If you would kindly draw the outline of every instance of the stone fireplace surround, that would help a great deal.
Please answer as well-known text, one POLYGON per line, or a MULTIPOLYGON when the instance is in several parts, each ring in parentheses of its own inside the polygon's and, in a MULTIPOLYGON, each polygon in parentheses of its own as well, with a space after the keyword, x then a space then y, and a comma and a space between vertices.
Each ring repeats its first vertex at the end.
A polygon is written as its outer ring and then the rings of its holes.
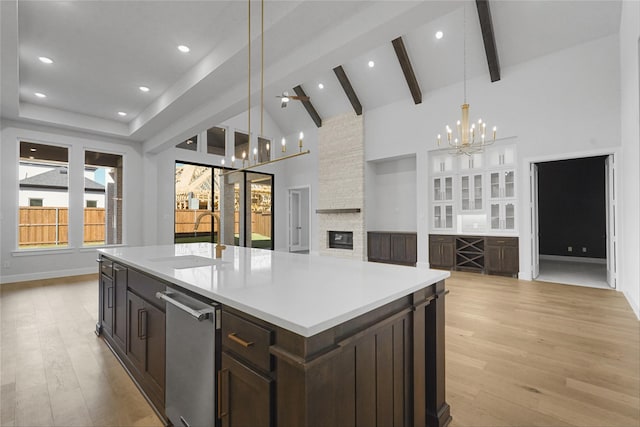
POLYGON ((363 117, 351 112, 325 120, 319 131, 319 178, 318 201, 318 238, 320 254, 361 260, 365 260, 365 255, 364 186, 364 130, 363 117), (329 231, 353 231, 353 249, 329 248, 329 231))

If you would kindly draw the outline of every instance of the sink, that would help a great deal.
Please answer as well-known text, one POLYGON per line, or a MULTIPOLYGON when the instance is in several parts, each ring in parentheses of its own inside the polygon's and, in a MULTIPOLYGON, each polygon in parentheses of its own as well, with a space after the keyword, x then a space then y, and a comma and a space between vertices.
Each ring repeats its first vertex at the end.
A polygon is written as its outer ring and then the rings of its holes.
POLYGON ((209 266, 221 266, 230 263, 229 261, 224 261, 221 259, 213 259, 211 258, 193 255, 186 255, 182 256, 174 256, 155 258, 148 259, 153 262, 161 263, 168 267, 175 269, 182 269, 209 266))

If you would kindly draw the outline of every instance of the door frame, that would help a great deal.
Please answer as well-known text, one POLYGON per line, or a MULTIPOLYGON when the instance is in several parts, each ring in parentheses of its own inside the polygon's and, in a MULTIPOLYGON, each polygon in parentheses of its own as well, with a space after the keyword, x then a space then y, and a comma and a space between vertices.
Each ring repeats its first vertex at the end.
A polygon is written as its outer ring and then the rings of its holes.
MULTIPOLYGON (((538 208, 538 199, 537 194, 533 194, 537 187, 537 181, 533 186, 533 173, 535 164, 545 162, 576 159, 601 156, 609 156, 613 158, 615 163, 621 154, 619 149, 609 148, 602 149, 523 158, 522 162, 523 168, 529 175, 528 180, 523 180, 526 194, 525 200, 530 201, 529 214, 524 217, 525 224, 523 230, 530 230, 530 233, 523 233, 520 238, 524 240, 520 246, 520 258, 521 262, 519 278, 525 280, 535 280, 533 274, 535 267, 535 263, 539 263, 538 208), (533 253, 534 248, 538 248, 538 253, 533 253)), ((607 218, 607 231, 613 230, 614 237, 607 233, 607 247, 609 247, 609 241, 619 234, 620 212, 618 208, 615 213, 607 218)), ((607 207, 611 203, 611 199, 619 201, 619 185, 616 185, 612 194, 607 193, 607 207)), ((615 256, 613 262, 614 272, 620 272, 620 256, 615 256)), ((612 175, 615 183, 620 182, 619 175, 619 168, 615 168, 612 175)), ((612 288, 616 289, 616 277, 614 273, 612 288)), ((607 262, 609 263, 610 253, 607 253, 607 262)), ((605 176, 607 186, 609 179, 605 176)))
POLYGON ((312 210, 311 185, 304 185, 300 186, 289 187, 287 190, 287 208, 288 206, 287 213, 288 211, 287 220, 287 245, 288 251, 291 251, 291 216, 290 218, 291 210, 291 200, 290 195, 292 191, 306 191, 308 194, 308 217, 306 218, 308 227, 308 247, 305 248, 301 246, 299 250, 310 250, 312 245, 312 210))

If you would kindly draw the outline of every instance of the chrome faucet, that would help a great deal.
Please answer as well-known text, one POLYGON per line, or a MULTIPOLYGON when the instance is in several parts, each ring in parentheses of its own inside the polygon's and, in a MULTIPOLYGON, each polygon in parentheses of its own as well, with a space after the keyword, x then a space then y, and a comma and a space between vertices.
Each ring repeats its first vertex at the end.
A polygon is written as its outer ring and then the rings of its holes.
MULTIPOLYGON (((220 240, 221 232, 220 234, 221 228, 221 222, 219 216, 214 213, 210 211, 207 211, 200 214, 196 219, 194 227, 194 232, 197 231, 201 221, 204 216, 209 215, 217 221, 219 234, 218 236, 220 240)), ((225 245, 219 242, 215 247, 215 258, 222 258, 222 251, 227 248, 225 245)))

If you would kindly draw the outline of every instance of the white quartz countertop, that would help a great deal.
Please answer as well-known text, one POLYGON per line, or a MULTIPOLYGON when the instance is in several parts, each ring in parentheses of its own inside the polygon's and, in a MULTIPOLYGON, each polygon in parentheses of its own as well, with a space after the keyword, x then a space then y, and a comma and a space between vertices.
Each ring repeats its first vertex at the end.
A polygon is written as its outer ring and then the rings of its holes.
POLYGON ((439 281, 449 277, 449 272, 417 267, 410 267, 350 260, 327 256, 307 255, 231 246, 227 246, 221 260, 214 259, 214 245, 207 243, 193 243, 158 246, 101 248, 98 252, 137 269, 216 301, 306 337, 314 335, 439 281))

